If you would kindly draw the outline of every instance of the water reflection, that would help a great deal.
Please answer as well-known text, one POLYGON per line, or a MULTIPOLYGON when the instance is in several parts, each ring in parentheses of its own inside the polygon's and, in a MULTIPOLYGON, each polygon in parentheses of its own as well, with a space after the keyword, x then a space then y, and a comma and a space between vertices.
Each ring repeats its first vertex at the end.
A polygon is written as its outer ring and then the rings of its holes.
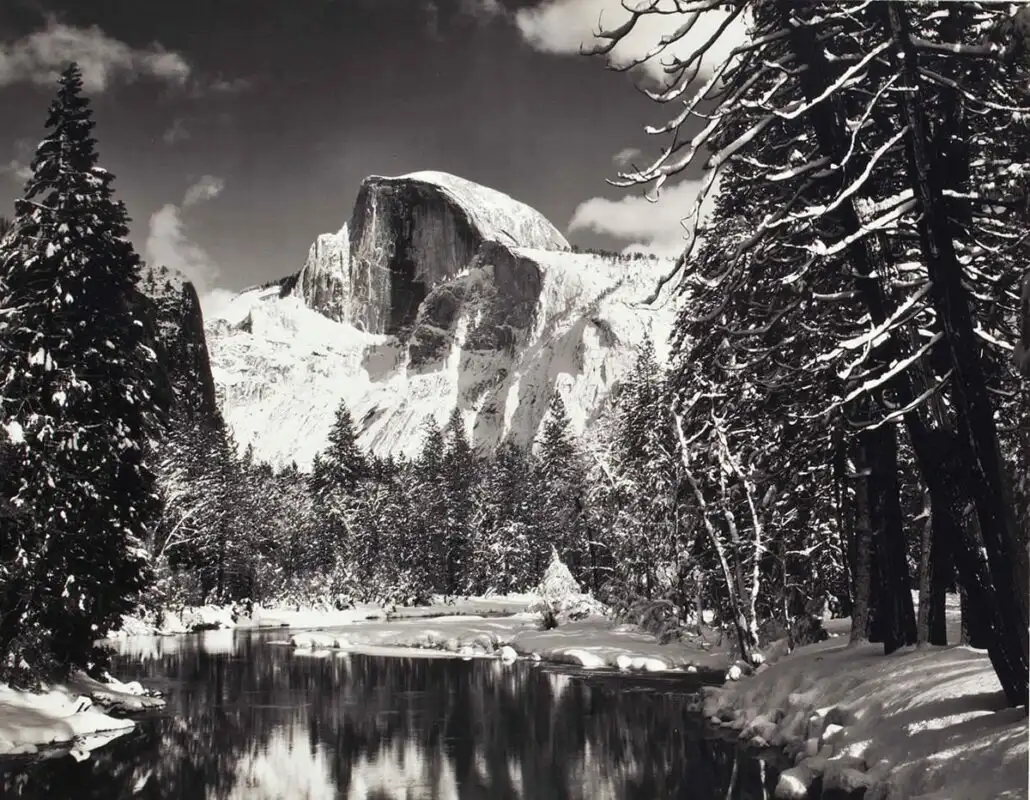
POLYGON ((670 678, 572 675, 522 663, 502 667, 498 662, 399 658, 323 653, 303 655, 266 643, 283 633, 212 632, 203 636, 123 641, 116 672, 167 690, 170 702, 167 715, 142 721, 138 733, 111 744, 82 764, 66 758, 31 764, 0 764, 0 796, 14 798, 315 798, 385 798, 589 800, 674 797, 758 800, 774 776, 762 780, 757 761, 737 759, 732 745, 703 739, 699 720, 688 711, 688 695, 698 687, 670 678))

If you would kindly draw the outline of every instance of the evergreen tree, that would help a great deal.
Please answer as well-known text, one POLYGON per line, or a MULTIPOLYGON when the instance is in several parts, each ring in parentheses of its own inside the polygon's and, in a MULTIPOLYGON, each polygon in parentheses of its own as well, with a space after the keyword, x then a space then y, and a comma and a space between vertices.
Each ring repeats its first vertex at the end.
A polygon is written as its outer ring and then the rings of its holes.
POLYGON ((538 576, 542 576, 548 554, 553 546, 581 584, 594 585, 585 532, 585 472, 578 453, 564 402, 556 389, 552 395, 540 441, 538 460, 538 474, 544 486, 546 507, 542 521, 543 547, 536 548, 538 576))
POLYGON ((428 585, 433 592, 443 592, 446 581, 446 532, 447 498, 441 487, 445 479, 444 465, 447 447, 444 433, 434 419, 427 424, 423 448, 410 473, 411 479, 410 495, 413 506, 413 519, 411 543, 412 551, 421 560, 428 585))
POLYGON ((19 511, 17 522, 5 521, 0 544, 0 660, 9 660, 19 649, 31 664, 46 662, 57 671, 92 663, 94 640, 105 635, 132 606, 149 578, 143 541, 158 509, 153 477, 144 462, 145 443, 153 428, 153 352, 144 340, 145 326, 134 303, 141 264, 128 239, 128 218, 123 205, 113 199, 112 175, 98 166, 91 113, 77 65, 62 72, 58 96, 50 108, 47 135, 36 151, 24 197, 17 202, 12 246, 4 248, 0 366, 0 412, 10 448, 2 480, 3 493, 19 511))
POLYGON ((446 442, 442 465, 446 491, 446 515, 444 521, 444 533, 445 593, 452 595, 471 591, 472 543, 472 527, 474 516, 473 491, 476 474, 476 459, 465 432, 464 421, 457 406, 452 412, 445 430, 446 442))
POLYGON ((536 562, 544 558, 544 553, 536 554, 535 549, 540 545, 534 539, 537 505, 542 493, 538 490, 528 452, 507 441, 499 447, 492 461, 479 473, 483 476, 478 485, 475 499, 479 523, 476 530, 473 576, 478 585, 501 593, 529 591, 540 576, 534 572, 536 562))
POLYGON ((339 490, 348 493, 352 492, 359 482, 370 475, 372 471, 369 460, 357 444, 357 435, 351 414, 345 403, 341 402, 336 413, 334 423, 330 431, 327 446, 314 463, 312 475, 312 485, 316 496, 323 497, 328 493, 339 490))

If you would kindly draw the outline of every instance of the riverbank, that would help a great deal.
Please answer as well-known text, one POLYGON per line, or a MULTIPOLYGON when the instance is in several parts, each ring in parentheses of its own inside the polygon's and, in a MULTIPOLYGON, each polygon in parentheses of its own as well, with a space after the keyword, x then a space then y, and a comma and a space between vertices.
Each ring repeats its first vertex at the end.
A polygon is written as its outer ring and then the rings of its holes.
POLYGON ((463 657, 495 657, 510 660, 518 658, 576 666, 588 669, 609 668, 655 672, 688 671, 723 672, 732 661, 730 653, 708 651, 686 640, 663 644, 634 625, 620 625, 602 617, 567 622, 552 630, 541 630, 539 613, 522 612, 510 616, 490 617, 463 614, 430 618, 396 619, 340 626, 328 630, 300 632, 281 642, 301 651, 337 651, 406 655, 412 652, 463 657))
POLYGON ((112 716, 109 712, 136 713, 163 707, 165 702, 162 698, 149 696, 138 682, 123 683, 110 677, 105 681, 99 681, 77 672, 64 682, 46 686, 41 693, 19 690, 0 683, 0 756, 29 755, 40 753, 51 755, 70 754, 81 761, 92 750, 132 730, 136 724, 130 719, 112 716))
POLYGON ((781 775, 776 798, 804 798, 819 781, 823 789, 847 792, 864 789, 866 800, 877 798, 928 800, 990 798, 997 800, 1027 799, 1028 733, 1026 710, 1008 708, 986 652, 962 646, 911 648, 884 657, 881 645, 866 644, 849 648, 843 637, 800 649, 751 678, 705 691, 704 713, 714 725, 738 731, 741 739, 756 747, 783 748, 797 765, 781 775))
POLYGON ((121 628, 110 633, 110 639, 154 635, 163 636, 199 632, 207 630, 285 628, 302 630, 332 628, 370 621, 428 618, 457 614, 468 615, 504 615, 525 612, 541 598, 533 593, 461 598, 435 597, 430 605, 422 607, 398 607, 389 609, 373 604, 355 604, 348 608, 280 606, 207 605, 164 610, 149 616, 124 616, 121 628))
POLYGON ((436 597, 430 606, 388 609, 366 604, 343 610, 320 608, 267 608, 255 605, 248 614, 237 608, 209 606, 162 613, 159 620, 127 619, 121 630, 112 634, 140 656, 152 648, 155 654, 162 649, 152 638, 188 632, 202 632, 214 647, 219 647, 218 634, 233 629, 288 629, 295 633, 281 641, 303 651, 341 650, 391 655, 431 654, 464 657, 499 657, 506 646, 518 657, 590 668, 611 668, 653 671, 724 671, 733 661, 727 648, 707 649, 689 638, 661 645, 654 636, 630 624, 619 624, 594 611, 579 621, 564 617, 558 629, 542 630, 541 595, 525 594, 461 598, 436 597))

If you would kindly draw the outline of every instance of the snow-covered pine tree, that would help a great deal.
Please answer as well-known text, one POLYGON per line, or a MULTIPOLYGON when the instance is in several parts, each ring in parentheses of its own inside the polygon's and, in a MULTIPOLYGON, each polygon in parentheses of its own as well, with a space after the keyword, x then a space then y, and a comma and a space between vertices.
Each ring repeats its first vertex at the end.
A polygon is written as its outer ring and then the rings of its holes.
MULTIPOLYGON (((998 323, 987 315, 1003 291, 983 261, 997 261, 999 235, 1018 226, 1019 204, 961 191, 971 170, 1025 174, 1025 154, 1008 161, 963 155, 963 124, 996 142, 1012 140, 1012 123, 1026 120, 1025 74, 1015 67, 1023 46, 999 48, 984 35, 984 27, 1014 28, 1015 4, 878 2, 854 9, 833 3, 776 1, 735 3, 730 14, 748 18, 750 39, 699 88, 694 82, 697 63, 711 39, 684 57, 678 52, 666 66, 669 84, 653 94, 659 101, 675 100, 691 89, 685 109, 652 133, 675 135, 672 143, 649 168, 626 175, 627 183, 666 182, 710 145, 708 189, 719 170, 733 163, 753 176, 749 202, 770 194, 776 198, 712 289, 750 285, 751 278, 793 265, 782 285, 797 288, 799 307, 806 311, 817 303, 859 300, 867 313, 862 336, 837 340, 834 353, 811 352, 810 365, 834 365, 854 382, 839 406, 865 395, 875 402, 867 426, 902 419, 936 515, 949 518, 963 548, 975 556, 981 535, 988 561, 960 557, 957 563, 968 590, 981 592, 995 632, 990 655, 1011 703, 1025 702, 1028 646, 1026 592, 1026 559, 1013 525, 992 405, 982 342, 997 338, 998 323), (966 467, 949 485, 934 478, 941 458, 926 434, 942 424, 926 407, 942 394, 951 398, 947 420, 957 434, 947 456, 966 467), (844 291, 814 292, 810 287, 843 265, 852 285, 844 291), (975 503, 979 535, 955 514, 956 498, 975 503), (703 118, 704 130, 683 146, 679 128, 693 115, 703 118), (985 258, 961 250, 965 230, 985 258), (1008 225, 984 224, 987 217, 1003 215, 1012 220, 1008 225), (981 207, 971 214, 961 206, 968 200, 981 207), (742 279, 746 258, 757 259, 742 279), (995 117, 985 126, 968 120, 995 117), (925 367, 936 356, 943 368, 925 367), (970 24, 953 25, 956 14, 970 24)), ((879 588, 889 602, 885 648, 892 649, 914 637, 911 609, 904 593, 902 523, 889 497, 877 532, 886 561, 879 588)), ((606 33, 600 52, 610 52, 644 15, 664 12, 653 5, 634 10, 631 21, 606 33)), ((688 23, 658 44, 653 54, 668 53, 692 28, 688 23)), ((897 463, 897 444, 884 438, 875 463, 897 463)), ((719 3, 681 5, 681 13, 713 11, 719 3)), ((790 311, 765 302, 772 323, 790 311)), ((746 334, 767 336, 771 327, 755 326, 746 334)), ((1003 182, 989 179, 982 186, 992 191, 1003 182)), ((675 272, 691 264, 684 256, 675 272)))
POLYGON ((585 499, 586 473, 572 433, 570 421, 564 402, 559 391, 555 389, 550 399, 547 416, 540 438, 537 462, 537 470, 545 495, 542 528, 538 533, 542 536, 541 547, 534 548, 543 561, 536 565, 542 576, 550 546, 556 547, 562 561, 567 564, 578 581, 585 586, 594 586, 595 582, 586 540, 585 499))
POLYGON ((545 553, 534 553, 539 544, 534 533, 534 511, 541 494, 536 488, 528 452, 511 442, 505 442, 497 450, 492 461, 487 464, 477 487, 476 496, 478 522, 476 532, 473 574, 488 588, 498 592, 529 591, 540 574, 533 572, 534 564, 545 559, 545 553))
POLYGON ((312 475, 312 486, 316 497, 324 497, 327 493, 335 491, 352 492, 359 482, 371 474, 371 465, 367 456, 357 444, 357 435, 352 416, 345 402, 341 402, 336 412, 334 423, 329 434, 327 447, 320 454, 314 465, 312 475))
POLYGON ((473 523, 475 514, 473 490, 477 472, 476 456, 468 440, 462 415, 459 408, 455 407, 450 415, 445 431, 446 443, 442 466, 445 479, 446 509, 444 541, 445 581, 444 591, 449 595, 466 594, 473 590, 472 581, 473 523))
POLYGON ((432 418, 427 424, 422 450, 409 473, 411 478, 410 500, 414 505, 412 511, 411 546, 413 555, 418 554, 427 583, 432 592, 444 592, 446 582, 446 534, 447 496, 440 489, 445 479, 445 462, 447 447, 444 432, 432 418))
POLYGON ((94 640, 105 635, 136 602, 150 575, 143 542, 159 508, 153 477, 143 459, 154 416, 152 382, 154 353, 144 341, 145 326, 134 303, 141 263, 128 240, 128 218, 124 206, 113 198, 112 175, 98 166, 91 108, 82 94, 81 71, 73 64, 64 70, 46 124, 48 133, 37 149, 23 198, 16 202, 16 224, 10 247, 5 248, 0 291, 0 416, 9 452, 1 490, 19 512, 15 520, 3 520, 0 559, 0 664, 24 656, 30 664, 59 672, 95 663, 94 640))

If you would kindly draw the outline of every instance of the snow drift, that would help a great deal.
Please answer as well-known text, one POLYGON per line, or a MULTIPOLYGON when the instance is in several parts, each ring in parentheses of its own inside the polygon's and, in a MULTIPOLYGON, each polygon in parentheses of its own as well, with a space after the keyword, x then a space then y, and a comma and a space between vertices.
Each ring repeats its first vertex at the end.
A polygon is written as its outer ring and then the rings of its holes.
POLYGON ((486 451, 509 439, 526 446, 535 439, 553 392, 561 392, 574 427, 581 432, 595 422, 610 393, 631 366, 646 335, 662 349, 673 321, 670 307, 640 305, 669 264, 661 260, 573 253, 562 235, 538 212, 496 191, 441 173, 417 173, 399 178, 370 177, 362 185, 349 226, 318 238, 302 271, 275 285, 243 291, 206 327, 220 407, 241 448, 251 444, 259 457, 279 465, 295 461, 303 469, 324 445, 338 404, 345 400, 353 415, 362 445, 380 454, 418 454, 427 420, 443 424, 456 406, 461 412, 472 442, 486 451))

